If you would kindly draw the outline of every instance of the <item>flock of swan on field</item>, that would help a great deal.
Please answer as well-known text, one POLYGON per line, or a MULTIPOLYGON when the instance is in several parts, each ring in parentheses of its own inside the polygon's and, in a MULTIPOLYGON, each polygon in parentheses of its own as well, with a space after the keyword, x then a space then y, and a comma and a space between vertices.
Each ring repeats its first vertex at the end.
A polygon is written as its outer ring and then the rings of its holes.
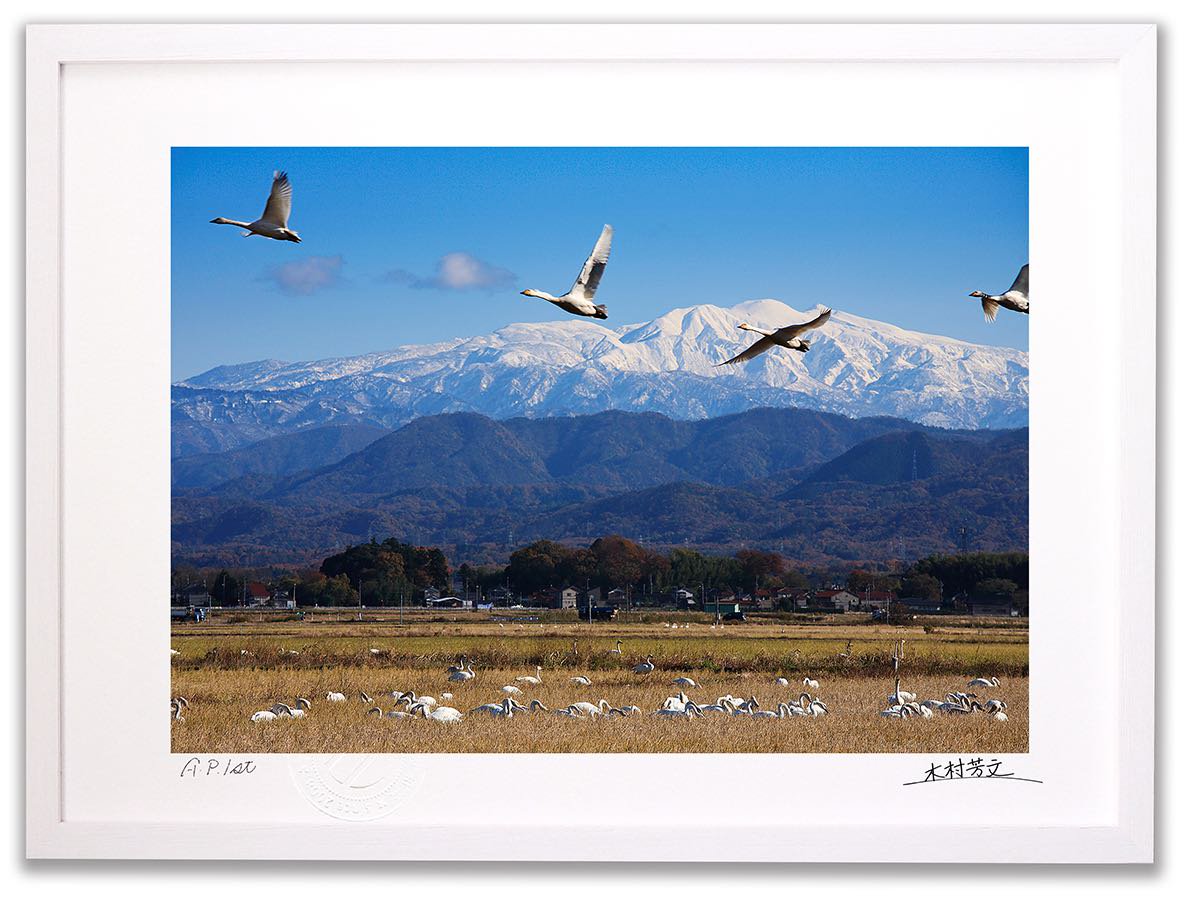
MULTIPOLYGON (((358 701, 367 707, 367 716, 382 719, 423 719, 445 724, 455 724, 470 716, 512 719, 523 714, 551 715, 575 719, 615 718, 644 715, 637 705, 613 705, 604 697, 595 702, 581 700, 553 709, 534 697, 526 705, 516 698, 544 684, 541 665, 536 667, 535 674, 519 676, 499 689, 504 698, 477 706, 465 713, 445 703, 455 698, 449 690, 435 696, 395 690, 385 696, 392 701, 389 710, 361 689, 357 694, 358 701)), ((804 688, 795 698, 778 701, 773 708, 763 708, 755 695, 745 698, 726 693, 705 704, 688 697, 686 690, 701 690, 701 685, 692 677, 680 676, 671 681, 679 690, 665 697, 660 706, 647 715, 667 719, 690 720, 711 716, 747 717, 752 719, 815 718, 829 714, 829 707, 814 692, 821 686, 816 679, 805 676, 800 685, 804 688)), ((967 682, 967 691, 949 691, 943 700, 919 700, 913 692, 900 690, 899 663, 902 658, 902 640, 893 657, 897 671, 894 690, 880 716, 889 719, 931 719, 935 715, 960 716, 979 711, 999 722, 1007 721, 1007 703, 1001 699, 981 700, 971 688, 994 688, 1000 685, 998 677, 979 677, 967 682)), ((298 696, 293 703, 279 702, 249 715, 250 722, 265 723, 285 719, 306 717, 313 709, 310 699, 298 696)), ((468 683, 477 677, 473 662, 463 657, 445 670, 449 685, 468 683)), ((184 696, 171 699, 171 720, 181 721, 190 704, 184 696)), ((645 676, 656 670, 651 654, 629 669, 634 675, 645 676)), ((346 693, 331 690, 325 694, 325 703, 339 704, 349 702, 346 693)), ((570 685, 581 688, 593 686, 590 677, 580 674, 569 677, 570 685)), ((781 676, 774 680, 775 687, 789 687, 788 679, 781 676)), ((609 654, 622 655, 621 640, 609 654)), ((844 657, 851 653, 849 641, 846 650, 837 655, 844 657)))
POLYGON ((995 688, 1000 686, 999 677, 976 677, 967 683, 967 691, 952 690, 946 693, 943 700, 927 699, 920 701, 914 692, 901 690, 899 673, 905 640, 897 641, 892 658, 895 672, 893 693, 887 697, 887 707, 879 714, 886 719, 932 719, 936 713, 952 716, 969 715, 976 711, 982 712, 999 722, 1007 722, 1007 702, 995 697, 981 702, 978 696, 971 688, 995 688))
MULTIPOLYGON (((523 296, 544 300, 571 314, 604 320, 608 318, 607 306, 595 302, 596 293, 612 251, 613 228, 606 224, 570 289, 565 294, 557 295, 534 289, 520 291, 523 296)), ((219 217, 211 220, 213 224, 230 225, 244 229, 244 236, 261 236, 269 239, 301 243, 299 234, 288 227, 292 204, 292 186, 286 172, 276 171, 268 199, 261 218, 247 222, 219 217)), ((775 347, 807 353, 812 343, 801 335, 819 328, 829 320, 833 310, 821 307, 817 316, 810 321, 767 331, 742 323, 739 328, 762 336, 744 351, 718 365, 722 366, 750 360, 775 347)), ((994 321, 1000 308, 1019 313, 1029 314, 1029 265, 1024 264, 1008 290, 996 296, 975 290, 968 295, 980 299, 985 319, 994 321)))

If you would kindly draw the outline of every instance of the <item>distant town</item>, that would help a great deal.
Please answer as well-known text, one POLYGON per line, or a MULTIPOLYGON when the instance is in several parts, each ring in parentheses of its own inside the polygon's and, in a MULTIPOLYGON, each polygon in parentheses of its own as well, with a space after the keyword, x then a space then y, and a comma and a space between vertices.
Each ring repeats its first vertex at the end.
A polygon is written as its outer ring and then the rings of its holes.
POLYGON ((476 567, 466 563, 453 570, 442 549, 405 544, 391 538, 352 546, 324 560, 317 570, 267 574, 255 571, 178 569, 172 573, 172 612, 175 619, 202 618, 211 607, 260 609, 419 607, 431 609, 543 609, 576 610, 583 621, 607 621, 637 610, 673 610, 704 613, 734 621, 750 613, 865 613, 889 621, 936 614, 1014 617, 1028 616, 1028 555, 1024 553, 970 553, 931 556, 907 565, 891 563, 877 571, 824 572, 792 565, 777 553, 745 549, 730 557, 705 555, 679 547, 664 555, 619 535, 609 535, 582 549, 542 540, 512 552, 508 566, 476 567))

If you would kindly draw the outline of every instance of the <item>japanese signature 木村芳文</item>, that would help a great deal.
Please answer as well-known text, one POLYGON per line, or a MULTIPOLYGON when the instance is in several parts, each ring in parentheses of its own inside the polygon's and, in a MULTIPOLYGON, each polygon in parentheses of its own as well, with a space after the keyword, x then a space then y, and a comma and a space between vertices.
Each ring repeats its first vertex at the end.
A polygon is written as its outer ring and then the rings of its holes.
POLYGON ((1041 780, 1017 776, 1012 771, 1002 771, 1006 767, 1000 760, 993 758, 986 761, 981 757, 966 759, 959 757, 945 762, 934 762, 924 772, 920 780, 905 782, 904 786, 950 781, 985 779, 1042 783, 1041 780))

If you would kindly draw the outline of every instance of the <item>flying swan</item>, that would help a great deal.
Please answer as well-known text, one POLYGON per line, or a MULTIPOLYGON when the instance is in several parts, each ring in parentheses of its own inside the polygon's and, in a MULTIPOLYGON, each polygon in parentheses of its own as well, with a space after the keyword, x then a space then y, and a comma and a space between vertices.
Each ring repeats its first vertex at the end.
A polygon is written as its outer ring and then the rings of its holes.
POLYGON ((808 322, 784 327, 772 332, 756 328, 746 323, 740 324, 738 328, 764 335, 747 349, 733 358, 718 364, 722 366, 745 361, 755 358, 774 346, 806 352, 810 349, 810 340, 801 339, 800 335, 820 327, 826 323, 832 314, 832 309, 823 308, 818 316, 808 322))
POLYGON ((1020 270, 1011 287, 1004 293, 1000 295, 990 295, 977 290, 973 292, 968 296, 981 299, 982 306, 985 317, 988 321, 995 321, 999 308, 1003 307, 1012 311, 1027 314, 1029 313, 1029 264, 1027 263, 1020 270))
POLYGON ((606 224, 590 255, 583 265, 577 278, 570 291, 563 295, 557 297, 538 290, 526 289, 520 293, 525 296, 539 298, 547 301, 572 314, 600 319, 608 319, 606 305, 597 305, 593 302, 595 294, 609 259, 612 240, 612 227, 606 224))
POLYGON ((231 225, 246 229, 245 237, 257 235, 273 239, 301 243, 301 238, 297 233, 286 226, 290 215, 292 188, 286 172, 276 171, 273 176, 272 188, 262 215, 258 220, 251 222, 243 222, 219 217, 210 221, 214 224, 231 225))

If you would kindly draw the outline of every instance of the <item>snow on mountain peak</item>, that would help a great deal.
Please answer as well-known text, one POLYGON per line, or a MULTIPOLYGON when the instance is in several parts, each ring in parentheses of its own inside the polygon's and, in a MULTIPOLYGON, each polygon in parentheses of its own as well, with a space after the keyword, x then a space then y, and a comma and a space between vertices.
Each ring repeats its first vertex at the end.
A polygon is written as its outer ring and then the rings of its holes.
POLYGON ((737 327, 742 321, 767 330, 807 321, 818 309, 797 310, 775 299, 758 299, 725 308, 707 304, 673 309, 643 324, 611 328, 598 321, 573 319, 543 323, 514 323, 486 335, 428 345, 412 345, 358 357, 291 364, 268 361, 221 367, 177 384, 173 400, 177 419, 234 426, 251 416, 256 427, 285 431, 329 421, 359 420, 394 428, 418 416, 453 410, 471 410, 495 417, 579 414, 613 409, 657 411, 680 418, 703 418, 761 406, 807 407, 853 415, 893 415, 944 427, 1007 427, 1027 424, 1028 358, 1025 352, 914 332, 838 311, 814 336, 808 354, 776 348, 744 364, 717 367, 758 339, 737 327), (218 403, 210 396, 213 391, 229 393, 218 403), (205 389, 204 403, 197 402, 196 388, 205 389))

